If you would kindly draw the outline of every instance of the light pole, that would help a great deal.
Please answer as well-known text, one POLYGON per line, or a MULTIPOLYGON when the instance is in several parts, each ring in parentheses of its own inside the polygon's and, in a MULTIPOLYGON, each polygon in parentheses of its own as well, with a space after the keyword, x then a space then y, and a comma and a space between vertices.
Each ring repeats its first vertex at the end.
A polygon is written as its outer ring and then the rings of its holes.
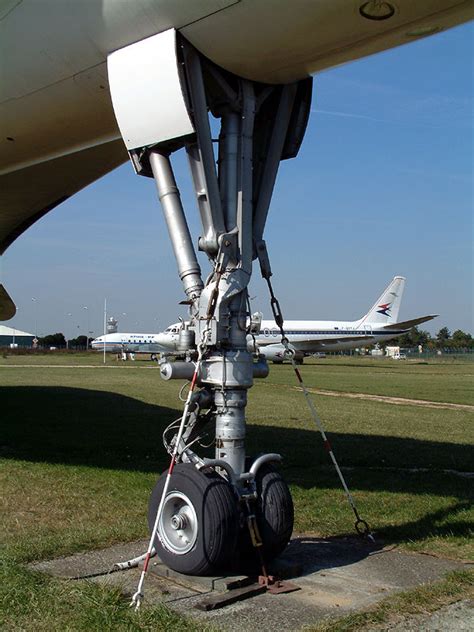
POLYGON ((37 299, 33 296, 32 295, 31 299, 35 305, 34 309, 35 311, 35 338, 39 337, 38 336, 38 309, 37 307, 38 299, 37 299))
MULTIPOLYGON (((15 342, 16 330, 16 325, 13 325, 12 329, 13 329, 12 346, 12 348, 15 348, 16 344, 15 342)), ((18 315, 19 308, 17 306, 16 311, 16 315, 18 315)))
MULTIPOLYGON (((67 331, 65 336, 66 342, 66 350, 68 350, 69 346, 68 336, 67 331)), ((66 316, 71 317, 72 317, 72 313, 67 313, 66 316)), ((70 321, 69 320, 66 330, 69 329, 70 323, 70 321)))
POLYGON ((34 304, 34 310, 35 328, 35 338, 37 339, 37 298, 33 297, 32 296, 31 300, 34 304))
POLYGON ((83 309, 86 310, 87 318, 86 340, 86 351, 88 351, 89 341, 89 315, 88 308, 87 306, 83 306, 83 309))

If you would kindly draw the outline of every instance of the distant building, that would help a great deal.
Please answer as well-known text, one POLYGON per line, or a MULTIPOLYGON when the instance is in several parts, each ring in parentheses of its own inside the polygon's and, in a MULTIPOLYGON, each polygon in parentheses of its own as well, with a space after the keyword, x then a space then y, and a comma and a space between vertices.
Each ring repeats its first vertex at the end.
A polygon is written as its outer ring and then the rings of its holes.
POLYGON ((35 336, 32 334, 13 328, 2 325, 0 325, 0 347, 8 347, 12 348, 13 346, 24 347, 32 347, 35 336))

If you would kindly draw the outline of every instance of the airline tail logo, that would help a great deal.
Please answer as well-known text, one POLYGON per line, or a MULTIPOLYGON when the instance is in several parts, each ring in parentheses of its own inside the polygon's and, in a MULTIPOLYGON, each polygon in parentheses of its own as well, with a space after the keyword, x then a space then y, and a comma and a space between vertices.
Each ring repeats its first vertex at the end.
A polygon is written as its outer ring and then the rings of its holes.
POLYGON ((378 306, 377 312, 383 315, 387 316, 391 316, 390 312, 391 306, 392 303, 388 303, 379 305, 378 306))

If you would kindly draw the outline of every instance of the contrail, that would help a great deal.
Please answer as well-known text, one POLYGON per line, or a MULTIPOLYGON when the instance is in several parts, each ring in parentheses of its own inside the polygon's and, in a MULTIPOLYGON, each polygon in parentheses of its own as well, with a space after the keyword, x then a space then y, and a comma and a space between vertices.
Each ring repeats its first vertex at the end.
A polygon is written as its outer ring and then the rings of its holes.
POLYGON ((330 111, 318 109, 311 109, 312 113, 324 114, 348 118, 354 118, 366 120, 383 123, 395 123, 395 121, 390 121, 385 119, 381 119, 369 116, 357 114, 343 112, 337 111, 330 111))

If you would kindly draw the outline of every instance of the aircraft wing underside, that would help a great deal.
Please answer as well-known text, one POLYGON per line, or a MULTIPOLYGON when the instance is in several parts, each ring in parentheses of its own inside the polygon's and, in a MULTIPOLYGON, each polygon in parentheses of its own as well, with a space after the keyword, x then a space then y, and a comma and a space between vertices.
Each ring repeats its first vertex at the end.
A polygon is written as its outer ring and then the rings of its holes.
POLYGON ((369 336, 350 336, 336 337, 316 340, 296 341, 291 341, 291 346, 298 350, 309 352, 317 351, 328 348, 332 345, 339 344, 345 342, 362 342, 370 340, 373 340, 373 336, 367 335, 369 336))
POLYGON ((0 176, 0 256, 9 245, 30 226, 49 211, 75 193, 125 162, 128 158, 122 139, 114 141, 11 172, 0 176))

